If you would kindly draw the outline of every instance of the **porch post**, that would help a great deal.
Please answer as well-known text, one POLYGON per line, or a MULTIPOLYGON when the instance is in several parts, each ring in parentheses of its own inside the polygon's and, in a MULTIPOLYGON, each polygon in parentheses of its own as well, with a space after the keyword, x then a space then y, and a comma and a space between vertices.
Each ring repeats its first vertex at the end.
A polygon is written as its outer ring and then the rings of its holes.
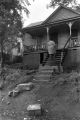
POLYGON ((68 22, 70 23, 68 24, 70 29, 70 37, 72 34, 72 29, 71 31, 72 27, 72 22, 68 22))
POLYGON ((47 32, 47 43, 49 40, 49 27, 46 28, 47 32))
POLYGON ((74 22, 67 22, 67 24, 69 27, 70 33, 70 37, 72 34, 72 29, 71 31, 73 23, 74 22))
MULTIPOLYGON (((69 33, 71 37, 72 33, 72 26, 74 22, 72 21, 70 22, 65 23, 69 26, 69 29, 70 33, 69 33)), ((72 42, 70 38, 69 46, 71 47, 73 43, 72 42)))

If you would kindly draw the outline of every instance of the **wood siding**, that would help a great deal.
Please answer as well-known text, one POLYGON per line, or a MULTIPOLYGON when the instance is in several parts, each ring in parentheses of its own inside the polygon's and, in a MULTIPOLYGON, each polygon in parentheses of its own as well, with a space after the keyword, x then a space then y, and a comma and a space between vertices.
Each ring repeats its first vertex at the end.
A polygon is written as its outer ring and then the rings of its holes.
POLYGON ((69 37, 69 32, 65 29, 61 29, 58 34, 58 49, 63 48, 67 41, 69 37))

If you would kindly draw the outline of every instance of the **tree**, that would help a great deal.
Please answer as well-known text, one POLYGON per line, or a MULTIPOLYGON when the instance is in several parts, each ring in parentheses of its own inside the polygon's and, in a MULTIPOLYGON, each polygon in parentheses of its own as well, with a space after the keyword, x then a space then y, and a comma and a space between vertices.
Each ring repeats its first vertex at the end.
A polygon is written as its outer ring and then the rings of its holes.
POLYGON ((49 6, 49 7, 53 7, 53 8, 58 5, 62 4, 66 6, 70 5, 72 7, 77 7, 77 9, 80 5, 80 4, 78 4, 77 0, 51 0, 49 6))
POLYGON ((5 45, 10 45, 10 44, 12 45, 15 41, 16 43, 16 37, 19 36, 20 32, 21 34, 22 24, 23 26, 22 17, 23 17, 22 14, 22 10, 23 10, 27 13, 25 14, 29 14, 29 10, 27 8, 28 5, 30 5, 30 2, 27 0, 0 0, 0 40, 1 56, 1 68, 3 69, 4 66, 3 61, 3 51, 5 47, 5 45))

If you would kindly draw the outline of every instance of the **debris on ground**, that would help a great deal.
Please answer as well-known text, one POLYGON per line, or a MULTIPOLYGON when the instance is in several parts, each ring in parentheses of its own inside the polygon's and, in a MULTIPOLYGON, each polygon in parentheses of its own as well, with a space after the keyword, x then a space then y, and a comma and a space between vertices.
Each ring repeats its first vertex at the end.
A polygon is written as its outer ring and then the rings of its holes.
MULTIPOLYGON (((11 118, 13 120, 53 120, 79 120, 80 118, 80 78, 80 72, 74 71, 67 73, 68 72, 57 74, 53 74, 51 81, 45 82, 43 81, 39 82, 33 81, 32 76, 32 75, 28 76, 26 70, 22 71, 18 70, 11 70, 13 71, 8 70, 6 73, 6 78, 10 71, 10 76, 13 76, 13 78, 9 77, 11 78, 8 77, 6 81, 6 86, 4 90, 2 91, 0 91, 0 112, 1 116, 3 116, 8 120, 11 118), (8 95, 9 95, 13 96, 13 92, 14 92, 14 96, 17 96, 19 93, 19 91, 17 90, 21 89, 21 91, 25 91, 23 89, 25 88, 26 90, 26 85, 23 85, 28 83, 32 83, 34 89, 29 90, 28 92, 24 92, 20 95, 14 99, 14 97, 8 97, 8 95), (40 105, 38 111, 36 107, 36 109, 31 109, 29 105, 33 105, 33 107, 31 108, 35 108, 34 105, 38 104, 40 105), (38 114, 40 116, 34 117, 32 118, 29 114, 30 111, 35 114, 34 115, 38 114), (41 110, 43 109, 44 111, 41 110), (27 117, 28 116, 30 117, 27 117)), ((3 120, 5 120, 4 118, 3 120)))
POLYGON ((37 72, 35 71, 37 70, 29 70, 31 71, 28 70, 26 74, 26 75, 30 75, 37 72))
POLYGON ((31 120, 31 119, 28 115, 27 117, 22 120, 31 120))
POLYGON ((33 105, 29 105, 27 108, 28 114, 31 116, 41 116, 42 114, 42 109, 41 104, 31 104, 33 105))
POLYGON ((17 97, 15 96, 19 95, 19 91, 13 90, 11 91, 9 91, 8 96, 11 97, 17 97))
POLYGON ((23 83, 16 86, 18 87, 14 87, 16 88, 11 91, 9 91, 8 96, 12 97, 16 97, 16 96, 20 94, 18 93, 22 93, 24 91, 28 91, 32 90, 33 86, 33 83, 31 82, 27 83, 23 83))
POLYGON ((7 105, 10 105, 10 102, 8 100, 7 105))
MULTIPOLYGON (((14 88, 17 84, 19 84, 23 82, 23 83, 30 82, 33 78, 34 73, 35 75, 36 70, 35 69, 31 70, 27 70, 26 68, 26 70, 18 69, 9 68, 9 66, 5 66, 4 68, 5 70, 3 76, 4 74, 3 78, 4 76, 4 81, 2 79, 0 76, 0 82, 1 80, 0 85, 0 90, 2 90, 4 86, 4 89, 8 87, 10 89, 14 88), (3 81, 4 82, 4 83, 3 85, 3 81)), ((0 70, 1 72, 1 68, 0 70)))
POLYGON ((18 86, 14 89, 17 90, 20 92, 31 90, 33 87, 33 83, 31 82, 27 82, 29 83, 24 83, 17 85, 18 86))

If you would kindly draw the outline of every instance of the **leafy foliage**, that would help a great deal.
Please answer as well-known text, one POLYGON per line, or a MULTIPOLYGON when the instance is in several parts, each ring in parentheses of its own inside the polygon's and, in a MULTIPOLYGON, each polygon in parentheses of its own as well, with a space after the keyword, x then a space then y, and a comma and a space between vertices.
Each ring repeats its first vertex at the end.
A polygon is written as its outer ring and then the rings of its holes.
POLYGON ((3 50, 9 49, 12 48, 12 47, 17 40, 17 36, 20 36, 21 34, 22 24, 23 26, 22 17, 22 13, 23 9, 26 13, 27 14, 29 14, 29 12, 27 8, 28 4, 29 6, 30 4, 28 0, 0 0, 0 40, 1 56, 1 67, 3 63, 3 50))
POLYGON ((58 5, 62 4, 66 6, 71 5, 71 7, 78 6, 80 5, 78 4, 77 0, 51 0, 50 5, 49 3, 49 7, 54 7, 58 5))
POLYGON ((9 48, 13 46, 13 45, 16 41, 17 36, 21 35, 21 31, 23 23, 22 20, 22 16, 23 18, 22 13, 23 9, 26 13, 27 14, 29 14, 29 10, 27 8, 28 5, 30 5, 30 2, 27 0, 0 0, 0 37, 1 37, 0 41, 0 45, 3 45, 3 48, 7 48, 5 47, 9 48))

